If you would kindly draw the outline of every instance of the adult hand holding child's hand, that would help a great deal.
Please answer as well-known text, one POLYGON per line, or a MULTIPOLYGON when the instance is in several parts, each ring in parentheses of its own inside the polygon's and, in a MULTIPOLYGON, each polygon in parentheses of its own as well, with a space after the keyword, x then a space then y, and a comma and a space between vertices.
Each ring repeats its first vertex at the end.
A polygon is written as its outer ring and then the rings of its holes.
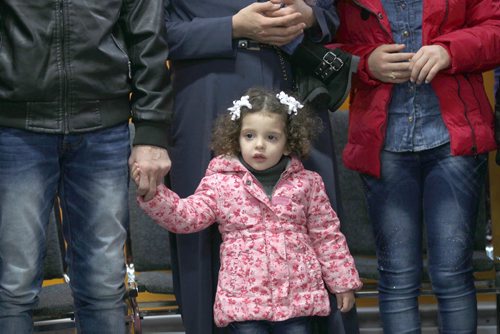
POLYGON ((165 176, 169 171, 171 167, 171 161, 166 149, 161 147, 146 145, 137 145, 133 147, 131 155, 129 159, 129 166, 132 172, 132 176, 138 187, 137 191, 137 195, 143 197, 144 201, 148 201, 152 199, 156 192, 156 187, 162 183, 165 176))

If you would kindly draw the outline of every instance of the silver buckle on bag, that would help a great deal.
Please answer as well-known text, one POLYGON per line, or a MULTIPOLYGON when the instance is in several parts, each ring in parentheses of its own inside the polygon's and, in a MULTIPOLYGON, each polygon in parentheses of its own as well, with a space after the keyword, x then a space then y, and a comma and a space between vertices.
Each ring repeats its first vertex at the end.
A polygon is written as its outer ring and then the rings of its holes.
POLYGON ((323 56, 323 61, 331 67, 335 71, 339 71, 342 67, 344 64, 344 63, 341 58, 340 58, 334 53, 330 51, 323 56))
POLYGON ((338 71, 342 68, 344 64, 343 60, 339 57, 332 51, 328 51, 323 57, 321 63, 317 67, 314 72, 318 76, 324 81, 328 80, 333 73, 338 71))

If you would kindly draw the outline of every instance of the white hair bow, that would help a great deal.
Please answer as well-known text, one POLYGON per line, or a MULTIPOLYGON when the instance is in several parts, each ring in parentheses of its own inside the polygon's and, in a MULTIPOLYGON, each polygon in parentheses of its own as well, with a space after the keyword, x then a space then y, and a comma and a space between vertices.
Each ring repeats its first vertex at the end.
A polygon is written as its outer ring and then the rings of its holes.
POLYGON ((227 109, 231 112, 229 113, 231 116, 231 120, 236 120, 240 118, 241 111, 241 107, 245 106, 249 109, 252 109, 252 106, 249 101, 249 95, 245 95, 240 98, 240 100, 234 100, 233 103, 233 107, 227 109))
POLYGON ((288 106, 288 114, 291 115, 297 115, 298 109, 304 108, 303 107, 303 105, 293 97, 288 95, 282 91, 280 93, 275 96, 279 99, 280 103, 288 106))

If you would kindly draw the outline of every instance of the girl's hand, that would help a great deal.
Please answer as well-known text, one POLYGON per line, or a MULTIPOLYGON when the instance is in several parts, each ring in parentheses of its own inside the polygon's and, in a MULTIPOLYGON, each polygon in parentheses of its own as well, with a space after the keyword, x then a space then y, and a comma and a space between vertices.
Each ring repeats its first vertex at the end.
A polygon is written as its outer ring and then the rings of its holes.
POLYGON ((410 80, 418 84, 431 82, 438 72, 449 67, 450 65, 450 57, 446 49, 440 45, 428 45, 420 48, 420 50, 410 59, 411 76, 410 80))
POLYGON ((262 43, 280 46, 290 42, 302 33, 306 25, 303 21, 301 13, 297 12, 289 13, 285 13, 282 15, 273 15, 274 12, 280 11, 280 5, 268 1, 263 3, 253 3, 242 9, 232 17, 233 31, 233 38, 248 38, 256 41, 262 43))
POLYGON ((368 66, 372 76, 376 79, 383 82, 396 84, 405 82, 410 79, 411 71, 411 66, 409 61, 415 54, 407 52, 402 52, 405 48, 405 44, 385 44, 376 48, 368 57, 368 66))
POLYGON ((350 310, 351 310, 355 303, 355 299, 354 292, 352 291, 348 291, 346 292, 340 293, 336 293, 337 306, 340 311, 344 313, 349 311, 350 310))

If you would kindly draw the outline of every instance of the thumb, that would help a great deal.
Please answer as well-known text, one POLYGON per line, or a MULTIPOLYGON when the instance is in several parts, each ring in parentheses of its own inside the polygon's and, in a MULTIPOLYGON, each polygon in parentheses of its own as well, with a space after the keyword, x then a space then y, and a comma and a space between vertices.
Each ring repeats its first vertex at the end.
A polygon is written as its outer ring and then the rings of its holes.
POLYGON ((263 12, 267 11, 276 10, 280 8, 280 2, 276 2, 274 3, 270 1, 266 1, 268 2, 258 2, 252 3, 252 4, 248 6, 251 7, 257 12, 263 12))
POLYGON ((406 45, 404 44, 385 44, 384 46, 383 44, 382 50, 389 53, 395 53, 403 51, 406 47, 406 45))

